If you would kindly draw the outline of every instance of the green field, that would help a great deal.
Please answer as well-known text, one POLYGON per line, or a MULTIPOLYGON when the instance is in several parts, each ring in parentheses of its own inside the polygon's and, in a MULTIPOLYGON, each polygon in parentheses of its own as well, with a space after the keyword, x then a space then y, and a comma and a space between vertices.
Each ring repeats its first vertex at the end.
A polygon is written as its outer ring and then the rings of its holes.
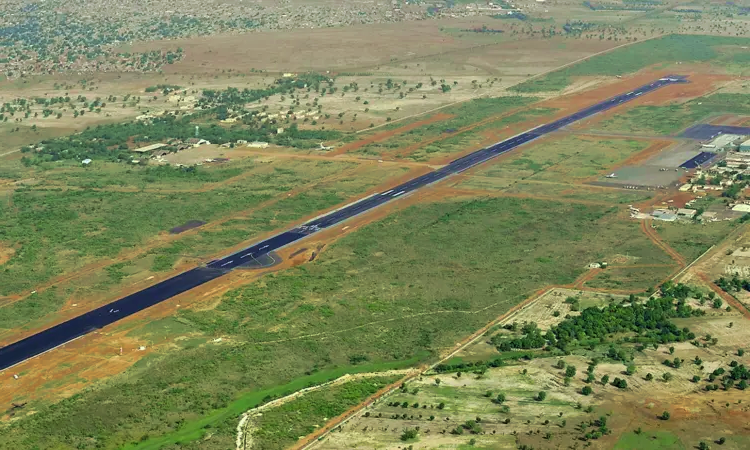
POLYGON ((327 420, 338 416, 343 413, 349 408, 358 404, 382 388, 397 381, 400 377, 396 376, 389 377, 376 377, 347 382, 342 385, 329 387, 303 396, 279 407, 265 410, 259 418, 252 419, 252 436, 253 448, 266 449, 285 449, 295 443, 299 437, 310 434, 325 424, 327 420))
MULTIPOLYGON (((120 286, 143 280, 156 273, 172 270, 177 262, 194 262, 265 233, 269 232, 317 212, 340 204, 391 177, 403 174, 403 169, 377 165, 357 171, 356 175, 343 175, 339 178, 321 182, 315 188, 290 197, 283 196, 280 200, 250 215, 237 217, 211 229, 200 230, 196 233, 157 247, 125 262, 112 264, 85 277, 29 297, 22 301, 0 308, 0 329, 29 328, 37 327, 55 319, 52 315, 67 299, 109 295, 120 286)), ((233 212, 229 208, 244 201, 257 202, 259 197, 236 195, 241 188, 251 190, 263 179, 250 176, 249 180, 239 181, 235 184, 201 194, 184 193, 164 195, 141 193, 116 193, 93 191, 52 191, 53 195, 85 192, 96 198, 109 198, 113 195, 130 205, 128 195, 142 199, 146 196, 161 197, 164 201, 171 200, 178 206, 194 198, 226 194, 228 199, 214 214, 233 212)), ((317 174, 322 175, 352 166, 346 163, 323 164, 319 163, 288 164, 279 167, 296 175, 295 169, 309 172, 295 182, 306 181, 317 174)), ((12 271, 15 264, 15 275, 28 277, 15 280, 17 284, 34 282, 34 271, 20 272, 18 261, 12 260, 8 265, 12 271)), ((77 245, 66 234, 75 228, 76 222, 68 228, 58 227, 59 235, 53 235, 66 245, 77 245)), ((175 209, 169 208, 163 212, 153 212, 148 205, 143 205, 143 210, 131 209, 146 216, 150 211, 153 215, 174 213, 175 209)), ((105 250, 117 243, 124 246, 133 241, 122 240, 102 245, 105 250)), ((98 217, 119 217, 113 209, 98 217)), ((274 186, 270 183, 273 190, 290 188, 282 184, 274 186)), ((131 230, 134 241, 143 230, 131 230)), ((272 166, 263 166, 272 174, 279 172, 272 166)), ((54 267, 42 266, 49 271, 43 273, 48 277, 54 267)), ((42 239, 46 237, 30 234, 29 239, 42 239)), ((192 214, 188 207, 181 214, 192 214)), ((282 174, 278 178, 281 183, 286 177, 282 174)), ((111 239, 113 235, 105 235, 102 239, 111 239)), ((38 267, 32 263, 28 268, 33 269, 38 267)), ((56 262, 52 255, 47 261, 56 262)), ((113 233, 119 229, 111 225, 113 233)), ((71 208, 77 205, 67 203, 71 208)), ((35 195, 39 191, 29 191, 35 195)), ((82 245, 81 250, 89 249, 82 245)))
POLYGON ((614 448, 616 450, 684 450, 688 447, 684 446, 677 436, 669 432, 661 431, 645 431, 638 434, 632 432, 624 434, 617 442, 614 448))
POLYGON ((670 35, 634 44, 600 55, 592 57, 582 62, 529 81, 523 82, 510 89, 519 92, 537 92, 561 90, 571 84, 573 77, 580 76, 608 75, 612 76, 631 73, 656 64, 669 65, 679 62, 702 62, 715 60, 724 63, 737 63, 741 51, 740 47, 750 45, 750 38, 742 38, 695 35, 670 35))
POLYGON ((646 148, 649 143, 644 141, 621 139, 607 139, 595 140, 569 136, 555 141, 537 145, 514 152, 500 161, 484 167, 459 184, 460 188, 495 190, 516 194, 523 194, 574 200, 609 202, 613 204, 631 204, 648 198, 652 195, 647 192, 635 192, 616 189, 606 189, 579 184, 586 180, 606 172, 612 167, 646 148))
POLYGON ((14 424, 0 436, 0 447, 27 448, 33 443, 43 448, 100 446, 107 449, 175 433, 176 439, 189 441, 203 435, 202 428, 213 437, 186 448, 226 449, 234 439, 237 415, 221 413, 238 398, 286 384, 317 371, 396 363, 412 364, 439 348, 444 348, 476 329, 544 285, 569 283, 584 270, 585 262, 605 259, 615 249, 625 249, 645 262, 660 263, 665 256, 640 233, 637 224, 618 220, 612 208, 529 200, 491 199, 418 205, 405 210, 344 237, 312 263, 272 275, 226 294, 215 310, 178 312, 179 332, 207 341, 218 336, 230 339, 227 345, 204 344, 151 357, 119 376, 50 407, 40 406, 38 413, 14 424))
POLYGON ((393 152, 423 141, 440 137, 450 137, 451 130, 455 131, 459 129, 476 123, 491 116, 505 113, 513 109, 525 106, 537 99, 530 97, 512 96, 510 97, 484 98, 476 99, 442 110, 441 113, 453 115, 453 118, 413 129, 407 132, 390 138, 386 141, 372 143, 364 146, 355 151, 354 154, 371 155, 378 155, 393 152))
POLYGON ((551 114, 556 110, 548 108, 530 108, 532 109, 523 110, 505 117, 477 127, 466 132, 455 135, 450 135, 445 139, 421 147, 407 157, 416 161, 426 161, 436 156, 459 152, 464 152, 471 149, 478 149, 484 139, 481 133, 486 132, 499 131, 504 127, 509 125, 526 121, 551 114))
POLYGON ((728 234, 738 226, 738 221, 721 221, 706 225, 687 223, 660 223, 656 225, 657 232, 662 238, 666 242, 689 262, 695 260, 712 246, 717 244, 723 240, 728 234))
POLYGON ((676 104, 664 106, 637 106, 623 113, 594 125, 595 129, 608 132, 667 135, 675 133, 698 121, 706 119, 712 115, 729 114, 750 114, 750 94, 730 93, 719 93, 695 99, 683 104, 676 104))
POLYGON ((678 267, 676 264, 668 267, 655 267, 613 268, 608 268, 586 283, 585 287, 589 288, 643 292, 650 288, 654 288, 663 282, 667 277, 676 272, 678 267))

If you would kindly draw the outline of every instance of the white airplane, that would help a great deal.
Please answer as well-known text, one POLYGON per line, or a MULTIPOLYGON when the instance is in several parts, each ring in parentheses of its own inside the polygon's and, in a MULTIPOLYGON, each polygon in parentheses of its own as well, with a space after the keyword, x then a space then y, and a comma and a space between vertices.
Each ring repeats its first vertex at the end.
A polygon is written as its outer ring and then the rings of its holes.
POLYGON ((612 173, 608 175, 607 174, 606 178, 617 178, 617 175, 614 173, 612 173))

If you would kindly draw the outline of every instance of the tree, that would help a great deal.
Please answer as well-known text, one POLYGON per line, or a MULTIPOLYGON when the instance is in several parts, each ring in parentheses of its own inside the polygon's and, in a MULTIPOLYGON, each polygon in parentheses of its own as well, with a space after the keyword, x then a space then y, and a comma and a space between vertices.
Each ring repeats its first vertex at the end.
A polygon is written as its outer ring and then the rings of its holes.
POLYGON ((506 401, 506 397, 504 393, 501 393, 497 395, 496 399, 496 403, 501 404, 505 402, 506 401))
POLYGON ((669 420, 671 416, 669 412, 667 411, 665 411, 658 417, 662 420, 669 420))
POLYGON ((568 365, 565 372, 565 376, 573 378, 571 377, 575 376, 577 371, 575 367, 571 365, 568 365))
POLYGON ((629 375, 633 375, 636 371, 636 366, 633 364, 631 364, 626 367, 626 374, 629 375))
POLYGON ((667 372, 665 372, 662 377, 665 382, 669 382, 672 378, 673 377, 671 373, 667 372))
POLYGON ((717 442, 719 445, 723 445, 726 441, 727 440, 723 437, 722 437, 718 439, 717 442))
POLYGON ((541 401, 545 400, 546 396, 547 395, 545 391, 540 391, 535 398, 535 400, 540 401, 541 401))
POLYGON ((566 365, 566 363, 561 359, 557 361, 556 366, 559 369, 565 369, 566 365))
POLYGON ((737 351, 737 355, 741 357, 742 356, 744 355, 745 351, 744 349, 738 349, 737 351))
POLYGON ((645 378, 646 381, 652 381, 653 379, 653 375, 650 373, 648 373, 645 378))
POLYGON ((587 385, 583 387, 581 391, 582 394, 587 396, 591 394, 592 392, 592 388, 588 385, 587 385))
POLYGON ((441 410, 445 408, 445 404, 446 403, 443 402, 439 403, 438 408, 439 409, 441 410))
POLYGON ((601 379, 601 383, 602 385, 606 385, 609 381, 609 375, 603 375, 601 379))
POLYGON ((698 449, 701 450, 709 450, 709 448, 708 444, 705 443, 707 442, 701 441, 698 446, 698 449))
POLYGON ((418 434, 418 430, 411 428, 404 430, 400 438, 402 441, 406 441, 411 440, 416 438, 418 434))
POLYGON ((669 348, 669 352, 670 354, 674 354, 675 349, 674 346, 670 346, 669 348))
POLYGON ((723 303, 721 299, 717 297, 717 298, 714 299, 712 303, 713 308, 718 309, 722 307, 723 303))

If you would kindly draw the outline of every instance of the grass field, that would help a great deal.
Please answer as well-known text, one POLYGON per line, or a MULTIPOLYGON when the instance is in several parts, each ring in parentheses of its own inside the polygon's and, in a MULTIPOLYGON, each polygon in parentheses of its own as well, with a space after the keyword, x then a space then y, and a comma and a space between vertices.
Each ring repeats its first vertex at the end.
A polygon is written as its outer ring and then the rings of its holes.
MULTIPOLYGON (((107 295, 123 285, 127 285, 137 280, 143 280, 158 273, 172 270, 177 262, 195 262, 266 232, 272 231, 289 223, 344 202, 391 177, 403 174, 403 169, 379 166, 364 167, 351 175, 322 182, 315 188, 290 197, 285 197, 259 211, 227 221, 220 226, 198 232, 155 248, 127 261, 111 264, 74 283, 63 284, 57 289, 46 290, 21 301, 0 308, 0 329, 27 328, 37 327, 53 319, 51 314, 58 310, 67 299, 76 299, 107 295)), ((314 176, 317 163, 298 165, 292 167, 312 169, 305 177, 314 176)), ((350 167, 349 164, 335 163, 329 169, 350 167)), ((170 194, 169 198, 182 198, 182 194, 170 194)), ((225 192, 218 190, 206 192, 206 195, 225 192)), ((275 189, 287 189, 284 185, 271 187, 275 189)), ((253 182, 249 182, 247 187, 252 190, 253 182)), ((109 194, 93 191, 88 191, 97 194, 109 194)), ((118 194, 125 200, 126 194, 118 194)), ((195 198, 188 194, 186 199, 195 198)))
POLYGON ((700 120, 707 118, 712 115, 718 115, 726 113, 743 114, 750 114, 750 94, 724 93, 720 92, 709 96, 695 99, 683 104, 678 104, 663 106, 638 106, 614 117, 605 120, 593 126, 596 130, 622 133, 623 132, 651 135, 666 135, 675 133, 700 120))
MULTIPOLYGON (((101 191, 90 189, 66 189, 42 186, 16 189, 12 197, 12 206, 7 203, 0 204, 0 226, 3 230, 1 240, 14 243, 18 248, 14 258, 4 266, 0 282, 0 295, 29 291, 54 276, 74 270, 93 261, 116 256, 121 250, 140 245, 175 226, 181 225, 190 220, 210 221, 232 212, 241 211, 295 187, 353 167, 350 163, 285 161, 255 165, 246 179, 220 187, 212 191, 171 193, 101 191)), ((199 176, 196 186, 200 186, 204 183, 199 176)), ((222 178, 220 173, 214 179, 222 178)))
POLYGON ((656 229, 661 238, 688 261, 692 261, 696 259, 712 246, 720 242, 734 229, 738 226, 738 221, 722 221, 706 225, 687 223, 660 223, 656 225, 656 229))
POLYGON ((571 84, 571 78, 578 76, 607 75, 613 76, 631 73, 652 65, 669 65, 679 62, 702 62, 715 60, 735 63, 739 47, 750 45, 750 39, 728 37, 693 35, 669 35, 664 37, 641 42, 590 58, 582 62, 535 79, 518 84, 510 89, 519 92, 559 91, 571 84))
POLYGON ((365 155, 378 155, 395 151, 423 141, 449 135, 459 129, 474 124, 479 121, 495 115, 503 114, 515 108, 522 107, 537 100, 533 97, 509 96, 507 97, 481 98, 472 100, 441 110, 441 113, 453 115, 454 118, 419 127, 381 142, 371 143, 358 149, 353 153, 365 155))
POLYGON ((630 204, 649 198, 652 194, 645 192, 634 192, 622 190, 591 187, 579 184, 586 180, 609 171, 612 167, 648 147, 648 142, 635 140, 617 139, 597 139, 569 136, 555 141, 542 143, 513 152, 497 162, 482 168, 468 177, 457 187, 505 191, 509 193, 589 201, 610 202, 614 204, 630 204))
POLYGON ((304 395, 279 407, 264 410, 260 417, 251 418, 253 448, 262 449, 284 449, 296 442, 298 438, 309 434, 325 424, 327 420, 343 413, 349 408, 358 404, 382 388, 396 381, 401 377, 396 376, 386 377, 385 376, 359 379, 304 395))
POLYGON ((644 267, 622 268, 609 268, 599 274, 593 279, 587 282, 585 286, 589 288, 643 292, 649 288, 653 288, 662 283, 669 275, 674 273, 678 267, 677 264, 669 267, 644 267))
POLYGON ((638 434, 632 432, 622 435, 614 447, 615 450, 684 450, 688 447, 684 446, 677 436, 669 432, 661 431, 644 431, 638 434))
POLYGON ((501 161, 476 172, 476 175, 500 178, 540 180, 566 183, 579 182, 605 172, 616 164, 645 149, 650 144, 645 141, 618 139, 596 139, 568 136, 551 142, 540 143, 513 153, 501 161))
POLYGON ((555 110, 548 108, 532 108, 530 109, 521 111, 477 127, 468 131, 422 147, 409 155, 408 158, 417 161, 426 161, 433 157, 451 153, 462 152, 471 149, 478 149, 487 138, 482 134, 495 132, 509 125, 522 122, 553 113, 555 110))
MULTIPOLYGON (((229 340, 225 345, 206 344, 158 355, 90 391, 84 392, 15 424, 0 437, 0 446, 24 448, 33 443, 45 442, 46 448, 96 442, 106 448, 185 431, 186 441, 200 437, 201 419, 224 410, 238 397, 285 384, 316 371, 402 361, 413 364, 426 353, 452 344, 544 285, 569 283, 584 270, 584 263, 606 257, 614 248, 629 247, 645 261, 660 262, 664 256, 641 235, 636 224, 620 222, 609 208, 529 200, 493 199, 477 201, 437 203, 412 207, 343 238, 310 264, 288 270, 227 293, 215 310, 180 312, 181 332, 209 339, 220 335, 229 340)), ((200 448, 225 448, 233 442, 236 416, 223 416, 209 423, 210 440, 200 442, 200 448)))

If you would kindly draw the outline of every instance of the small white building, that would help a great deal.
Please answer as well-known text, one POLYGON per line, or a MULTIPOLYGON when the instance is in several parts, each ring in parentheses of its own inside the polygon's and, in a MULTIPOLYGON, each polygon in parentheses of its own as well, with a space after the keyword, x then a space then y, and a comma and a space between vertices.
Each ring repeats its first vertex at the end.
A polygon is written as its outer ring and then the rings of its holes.
POLYGON ((248 144, 247 145, 248 147, 253 148, 266 148, 270 145, 269 144, 268 142, 255 141, 248 144))

